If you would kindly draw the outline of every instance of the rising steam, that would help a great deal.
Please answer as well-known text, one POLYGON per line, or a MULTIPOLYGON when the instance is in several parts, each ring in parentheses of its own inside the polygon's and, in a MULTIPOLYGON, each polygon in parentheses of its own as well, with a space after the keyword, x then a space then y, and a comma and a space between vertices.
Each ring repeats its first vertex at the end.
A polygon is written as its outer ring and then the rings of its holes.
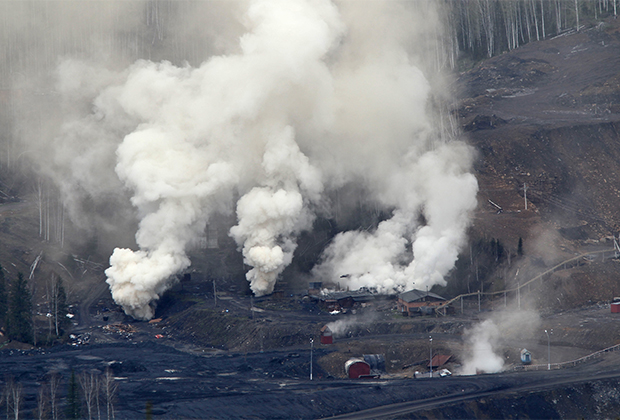
POLYGON ((501 371, 504 366, 504 360, 497 352, 498 342, 501 336, 500 330, 493 320, 488 319, 476 325, 470 330, 466 331, 466 337, 468 354, 464 361, 460 374, 467 375, 473 375, 479 373, 493 373, 501 371))
POLYGON ((235 10, 247 5, 240 19, 244 33, 240 38, 218 39, 218 48, 224 51, 195 66, 140 60, 119 72, 82 60, 63 60, 58 69, 57 91, 67 100, 77 97, 90 104, 89 112, 77 108, 68 118, 55 142, 69 153, 56 165, 69 169, 62 176, 67 198, 77 189, 94 197, 109 196, 121 182, 140 220, 136 238, 138 250, 115 248, 106 274, 114 299, 131 315, 144 320, 153 316, 153 305, 174 280, 174 275, 191 265, 187 252, 194 247, 213 215, 236 212, 238 223, 229 230, 250 269, 246 276, 256 296, 271 293, 279 276, 293 259, 297 234, 312 227, 316 214, 332 218, 332 206, 343 189, 354 185, 363 187, 365 201, 373 202, 388 216, 376 229, 344 232, 336 236, 312 274, 323 281, 341 281, 353 289, 365 286, 390 291, 441 284, 457 258, 476 201, 477 183, 470 170, 473 155, 469 147, 435 128, 440 125, 430 96, 441 97, 434 45, 440 30, 433 2, 332 2, 325 0, 257 0, 234 5, 235 10), (97 145, 94 149, 71 148, 81 142, 97 145), (114 161, 114 175, 102 168, 114 161), (101 184, 94 179, 115 178, 101 184))
MULTIPOLYGON (((495 312, 488 318, 468 329, 464 332, 465 352, 461 356, 463 360, 463 364, 459 374, 472 375, 479 373, 493 373, 501 371, 505 368, 505 360, 502 353, 507 350, 511 350, 515 353, 522 348, 525 343, 540 335, 540 327, 541 321, 540 316, 535 310, 520 310, 516 308, 495 312)), ((518 359, 512 361, 519 364, 518 359)))
POLYGON ((190 265, 185 251, 204 229, 209 217, 216 211, 224 211, 231 206, 232 190, 242 193, 237 205, 238 224, 231 229, 230 234, 242 248, 245 263, 253 268, 246 275, 256 295, 271 293, 278 276, 291 261, 295 247, 294 235, 303 229, 310 229, 313 218, 310 208, 320 197, 323 187, 320 171, 312 165, 297 143, 291 119, 295 110, 310 120, 319 114, 320 99, 315 95, 329 90, 331 79, 323 59, 342 33, 336 7, 328 2, 290 2, 258 1, 251 4, 246 14, 248 32, 240 39, 241 54, 213 57, 197 69, 179 68, 166 63, 139 62, 130 70, 124 83, 115 87, 116 105, 141 121, 136 130, 126 136, 117 150, 118 162, 115 171, 133 193, 132 204, 138 208, 141 220, 136 237, 140 251, 116 249, 110 259, 111 266, 106 272, 115 301, 134 317, 145 319, 152 317, 151 303, 168 287, 171 276, 190 265))

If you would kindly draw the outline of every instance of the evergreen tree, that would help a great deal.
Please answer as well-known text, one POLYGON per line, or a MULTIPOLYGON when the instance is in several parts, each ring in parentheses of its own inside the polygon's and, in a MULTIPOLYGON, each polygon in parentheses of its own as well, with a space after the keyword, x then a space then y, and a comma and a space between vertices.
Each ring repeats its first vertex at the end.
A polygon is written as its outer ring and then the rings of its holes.
POLYGON ((6 327, 6 323, 8 312, 8 296, 6 286, 6 284, 3 267, 0 264, 0 327, 6 327))
POLYGON ((153 405, 151 401, 147 401, 146 404, 145 412, 146 416, 145 415, 146 420, 153 420, 153 415, 152 408, 153 410, 153 405))
POLYGON ((57 337, 63 334, 64 330, 69 323, 69 320, 66 315, 68 311, 67 298, 61 277, 56 280, 54 275, 52 278, 52 283, 50 293, 50 312, 52 316, 56 335, 57 337))
POLYGON ((72 368, 68 389, 66 403, 66 415, 67 419, 79 419, 81 414, 80 405, 80 400, 78 384, 74 370, 72 368))
POLYGON ((23 342, 31 343, 33 340, 33 325, 31 313, 32 309, 31 296, 27 283, 22 274, 18 272, 18 279, 12 284, 11 291, 7 323, 7 334, 9 338, 23 342))
POLYGON ((517 253, 520 256, 524 255, 523 254, 523 241, 521 237, 519 239, 517 253))

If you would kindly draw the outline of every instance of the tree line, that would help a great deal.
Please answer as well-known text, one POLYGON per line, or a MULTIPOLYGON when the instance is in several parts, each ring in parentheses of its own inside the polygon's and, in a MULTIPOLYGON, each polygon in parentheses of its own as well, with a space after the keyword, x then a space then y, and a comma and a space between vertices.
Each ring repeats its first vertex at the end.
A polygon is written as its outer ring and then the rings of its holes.
POLYGON ((117 397, 117 387, 112 370, 108 366, 105 371, 91 370, 77 374, 72 370, 66 385, 66 389, 61 399, 61 390, 63 379, 59 373, 52 373, 46 376, 45 380, 41 383, 37 395, 37 405, 33 412, 23 414, 22 407, 24 398, 22 385, 10 377, 6 378, 4 387, 0 399, 0 405, 4 408, 6 419, 32 418, 40 420, 47 419, 56 420, 66 418, 66 419, 111 420, 115 419, 114 405, 117 397))
POLYGON ((470 293, 492 289, 496 290, 506 287, 505 273, 511 268, 512 264, 524 256, 524 245, 523 238, 519 237, 516 250, 511 246, 506 246, 499 238, 472 238, 469 249, 461 254, 456 262, 446 286, 438 292, 455 296, 461 294, 470 293))
MULTIPOLYGON (((18 273, 17 278, 11 281, 5 277, 5 272, 0 264, 0 328, 8 339, 36 345, 41 339, 41 331, 37 330, 35 322, 36 312, 33 307, 32 297, 33 293, 27 281, 22 273, 18 273)), ((46 283, 46 294, 48 310, 46 314, 48 321, 46 341, 50 343, 62 336, 70 322, 67 316, 68 311, 67 296, 62 280, 59 276, 52 274, 50 278, 46 283)))
POLYGON ((517 48, 523 44, 556 36, 568 31, 579 31, 585 23, 591 23, 610 16, 617 16, 620 5, 620 0, 446 0, 446 23, 449 33, 448 37, 456 52, 468 55, 475 60, 491 57, 500 53, 517 48))

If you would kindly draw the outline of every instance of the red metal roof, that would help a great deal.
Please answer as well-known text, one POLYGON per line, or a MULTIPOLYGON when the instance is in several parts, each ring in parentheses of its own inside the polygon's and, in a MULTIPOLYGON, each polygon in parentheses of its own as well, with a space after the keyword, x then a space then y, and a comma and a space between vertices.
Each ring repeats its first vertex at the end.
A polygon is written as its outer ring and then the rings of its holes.
MULTIPOLYGON (((438 355, 440 354, 433 356, 432 361, 431 360, 433 368, 434 367, 438 367, 442 366, 447 363, 452 356, 450 355, 438 355)), ((429 365, 429 363, 427 363, 427 368, 429 365)))

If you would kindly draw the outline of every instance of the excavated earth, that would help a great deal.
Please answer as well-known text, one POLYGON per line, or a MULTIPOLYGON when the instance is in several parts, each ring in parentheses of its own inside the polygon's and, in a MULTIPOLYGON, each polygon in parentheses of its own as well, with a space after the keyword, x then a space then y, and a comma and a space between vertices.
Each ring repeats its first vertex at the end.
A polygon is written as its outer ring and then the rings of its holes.
MULTIPOLYGON (((516 293, 475 296, 454 303, 455 314, 442 317, 401 317, 392 299, 381 300, 354 313, 330 315, 299 295, 253 299, 227 288, 214 297, 212 285, 193 281, 180 283, 160 301, 155 322, 138 322, 124 315, 111 299, 104 282, 103 265, 58 252, 64 270, 81 274, 66 277, 74 314, 71 341, 45 350, 4 341, 0 353, 0 377, 12 376, 23 388, 22 414, 33 417, 39 388, 46 385, 52 373, 63 377, 61 399, 65 396, 69 374, 112 369, 118 389, 114 404, 117 418, 142 418, 149 412, 155 418, 401 418, 612 418, 620 411, 618 352, 607 352, 571 367, 546 371, 549 354, 553 363, 573 361, 620 343, 620 314, 611 314, 610 301, 620 294, 620 265, 612 250, 620 216, 620 22, 611 19, 594 28, 530 44, 485 61, 457 78, 461 99, 454 111, 470 142, 477 150, 476 175, 480 184, 479 203, 471 233, 473 237, 500 239, 514 256, 521 237, 525 255, 501 266, 487 292, 509 289, 577 255, 608 250, 567 263, 516 293), (482 320, 528 314, 525 321, 504 326, 497 347, 506 367, 503 373, 462 376, 457 374, 472 350, 466 333, 482 320), (345 379, 344 361, 367 354, 385 354, 386 366, 379 379, 357 381, 345 379), (433 336, 432 353, 452 356, 446 367, 455 373, 449 378, 428 378, 414 372, 428 373, 429 336, 433 336), (319 344, 320 327, 340 324, 333 346, 319 344), (518 353, 524 347, 531 351, 537 371, 519 370, 518 353), (553 331, 548 339, 543 330, 553 331)), ((55 252, 36 239, 38 212, 33 200, 0 205, 0 259, 13 262, 6 268, 10 275, 31 270, 37 255, 55 252)), ((37 322, 46 326, 45 308, 38 308, 37 322)), ((48 256, 38 269, 58 265, 48 256)))

